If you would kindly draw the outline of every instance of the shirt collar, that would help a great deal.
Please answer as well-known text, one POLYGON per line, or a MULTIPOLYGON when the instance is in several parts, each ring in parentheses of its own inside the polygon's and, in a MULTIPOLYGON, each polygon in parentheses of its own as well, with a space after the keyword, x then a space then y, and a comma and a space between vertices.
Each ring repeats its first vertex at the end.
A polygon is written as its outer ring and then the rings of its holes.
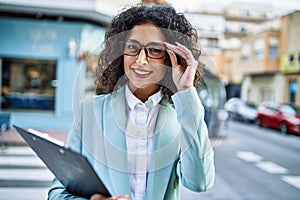
POLYGON ((133 110, 137 104, 146 105, 144 106, 149 107, 156 106, 161 101, 162 97, 162 91, 161 89, 157 92, 149 97, 147 101, 144 103, 135 96, 129 88, 127 83, 125 90, 125 94, 127 102, 128 105, 131 110, 133 110))

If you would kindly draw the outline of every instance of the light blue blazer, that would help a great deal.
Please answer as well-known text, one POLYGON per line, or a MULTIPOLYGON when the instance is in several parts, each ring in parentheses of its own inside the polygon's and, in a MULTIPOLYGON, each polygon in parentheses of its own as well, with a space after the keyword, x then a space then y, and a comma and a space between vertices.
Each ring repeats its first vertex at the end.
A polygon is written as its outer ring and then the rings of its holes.
MULTIPOLYGON (((160 103, 160 109, 155 130, 154 143, 153 147, 154 151, 150 154, 151 158, 147 179, 146 200, 174 200, 179 199, 179 183, 189 189, 197 192, 201 192, 205 191, 213 186, 215 174, 214 161, 214 154, 208 138, 207 126, 204 121, 204 109, 201 103, 195 88, 189 88, 189 89, 179 92, 172 96, 174 105, 170 104, 165 98, 160 103)), ((125 90, 124 87, 111 94, 96 96, 82 100, 79 107, 75 113, 74 122, 68 136, 67 145, 72 149, 86 156, 92 165, 98 175, 102 180, 112 195, 131 194, 129 181, 125 131, 125 103, 125 90)), ((48 195, 48 199, 84 199, 72 195, 68 193, 55 177, 48 195)))

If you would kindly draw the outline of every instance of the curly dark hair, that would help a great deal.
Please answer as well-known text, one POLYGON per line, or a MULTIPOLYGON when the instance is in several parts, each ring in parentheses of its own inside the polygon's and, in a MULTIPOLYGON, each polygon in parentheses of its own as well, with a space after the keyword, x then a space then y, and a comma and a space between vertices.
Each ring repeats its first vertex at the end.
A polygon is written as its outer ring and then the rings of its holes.
MULTIPOLYGON (((138 25, 150 23, 160 28, 168 43, 174 44, 178 42, 188 47, 192 52, 196 60, 199 59, 201 52, 199 47, 197 47, 198 40, 197 31, 192 26, 182 13, 177 13, 173 7, 161 5, 151 5, 139 4, 122 12, 113 18, 113 19, 105 34, 104 50, 101 52, 96 73, 96 81, 97 89, 96 94, 103 94, 110 93, 117 87, 126 83, 125 75, 123 64, 123 51, 124 47, 119 41, 125 40, 128 33, 135 25, 138 25)), ((173 95, 176 88, 171 76, 163 78, 164 83, 161 83, 163 94, 170 100, 171 95, 173 95)), ((202 72, 199 61, 199 66, 198 66, 194 81, 194 86, 198 87, 202 72)), ((165 62, 166 65, 170 65, 170 59, 168 55, 165 62)), ((183 65, 185 64, 185 60, 178 58, 178 62, 183 65)))

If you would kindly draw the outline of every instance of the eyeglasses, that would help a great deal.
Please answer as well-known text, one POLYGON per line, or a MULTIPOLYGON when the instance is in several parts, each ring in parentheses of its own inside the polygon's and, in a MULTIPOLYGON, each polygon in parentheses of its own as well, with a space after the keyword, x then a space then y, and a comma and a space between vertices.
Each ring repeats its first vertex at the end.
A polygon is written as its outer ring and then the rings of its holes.
POLYGON ((143 45, 137 41, 133 40, 128 40, 126 41, 125 42, 124 51, 124 55, 131 56, 137 56, 141 51, 143 48, 145 51, 145 53, 148 58, 155 59, 159 59, 163 58, 166 54, 166 47, 164 44, 155 42, 152 42, 145 45, 143 45))

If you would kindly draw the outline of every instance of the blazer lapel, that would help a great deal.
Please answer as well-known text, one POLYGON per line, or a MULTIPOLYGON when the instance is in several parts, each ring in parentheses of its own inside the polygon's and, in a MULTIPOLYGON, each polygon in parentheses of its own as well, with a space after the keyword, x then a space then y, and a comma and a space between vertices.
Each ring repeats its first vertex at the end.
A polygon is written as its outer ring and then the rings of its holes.
POLYGON ((114 190, 114 195, 126 194, 130 195, 130 188, 128 172, 127 147, 126 143, 125 130, 125 100, 124 87, 115 93, 111 94, 110 98, 107 99, 104 105, 103 121, 105 151, 107 160, 107 166, 109 169, 111 179, 114 190))
POLYGON ((161 106, 158 117, 155 131, 155 135, 153 148, 154 150, 151 156, 150 166, 149 170, 147 186, 147 199, 163 199, 166 191, 167 187, 174 165, 175 159, 176 161, 178 157, 179 147, 179 137, 178 133, 180 129, 179 123, 177 123, 176 112, 168 102, 165 98, 161 104, 161 106))
MULTIPOLYGON (((130 195, 131 193, 128 171, 127 148, 125 135, 126 131, 125 122, 126 122, 125 109, 125 92, 124 87, 115 93, 113 93, 104 103, 103 114, 103 127, 105 151, 107 163, 103 163, 108 167, 113 188, 113 195, 126 194, 130 195)), ((176 112, 166 100, 162 100, 161 107, 158 116, 155 131, 154 142, 153 147, 154 151, 151 155, 151 158, 147 180, 146 199, 163 199, 174 165, 175 160, 178 158, 179 146, 179 137, 178 133, 180 129, 179 123, 177 123, 176 112)))

